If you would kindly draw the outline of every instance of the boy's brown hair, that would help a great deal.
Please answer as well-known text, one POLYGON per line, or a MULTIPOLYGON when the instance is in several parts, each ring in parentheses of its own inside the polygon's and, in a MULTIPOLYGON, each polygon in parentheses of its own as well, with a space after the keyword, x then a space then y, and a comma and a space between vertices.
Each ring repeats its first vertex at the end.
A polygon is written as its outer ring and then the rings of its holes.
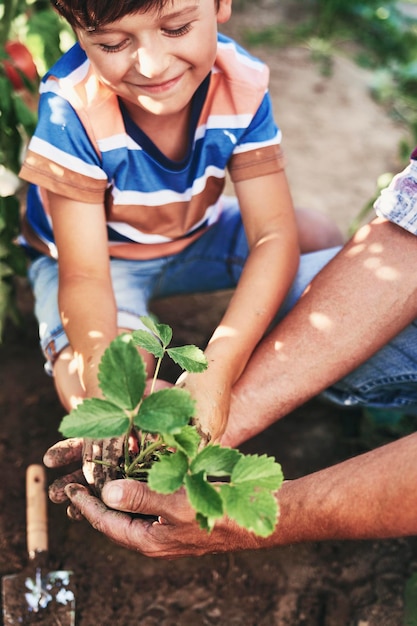
MULTIPOLYGON (((62 17, 64 17, 74 30, 80 29, 92 31, 120 19, 126 15, 138 12, 145 12, 151 9, 157 11, 161 11, 172 0, 50 0, 52 5, 62 17)), ((218 8, 219 0, 215 0, 218 8)))
POLYGON ((160 11, 171 0, 51 0, 51 4, 60 15, 66 19, 73 29, 90 30, 96 30, 127 15, 141 11, 145 12, 151 8, 155 10, 160 11))

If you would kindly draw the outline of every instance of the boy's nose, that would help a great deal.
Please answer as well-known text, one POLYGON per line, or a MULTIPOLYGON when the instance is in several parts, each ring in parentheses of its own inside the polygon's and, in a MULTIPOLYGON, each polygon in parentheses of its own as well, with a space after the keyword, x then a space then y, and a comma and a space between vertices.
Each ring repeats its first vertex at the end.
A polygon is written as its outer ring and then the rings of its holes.
POLYGON ((146 47, 142 47, 137 49, 137 63, 138 69, 141 75, 147 78, 153 78, 162 75, 166 68, 167 58, 163 51, 160 49, 146 47))

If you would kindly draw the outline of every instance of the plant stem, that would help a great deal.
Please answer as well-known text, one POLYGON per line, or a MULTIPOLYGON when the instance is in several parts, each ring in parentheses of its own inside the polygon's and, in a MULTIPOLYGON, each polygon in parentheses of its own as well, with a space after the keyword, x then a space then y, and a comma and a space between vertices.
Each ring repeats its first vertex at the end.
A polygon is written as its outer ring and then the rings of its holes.
POLYGON ((142 462, 143 462, 145 458, 155 450, 159 448, 163 442, 159 436, 153 443, 151 443, 139 453, 126 469, 126 474, 127 476, 134 471, 136 466, 142 462))
POLYGON ((163 357, 159 357, 157 360, 153 377, 151 387, 150 393, 151 395, 154 391, 154 388, 157 380, 163 357))

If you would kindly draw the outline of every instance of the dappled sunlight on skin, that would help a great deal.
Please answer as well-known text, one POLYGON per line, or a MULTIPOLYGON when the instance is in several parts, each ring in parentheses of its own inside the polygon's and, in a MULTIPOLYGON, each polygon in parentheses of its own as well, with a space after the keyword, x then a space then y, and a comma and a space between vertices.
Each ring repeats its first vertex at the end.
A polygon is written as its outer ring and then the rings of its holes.
POLYGON ((287 362, 290 360, 288 355, 282 354, 281 352, 284 348, 284 342, 280 341, 276 341, 274 344, 274 349, 277 354, 277 358, 278 358, 280 362, 287 362))
POLYGON ((365 225, 354 235, 353 240, 355 243, 359 243, 365 240, 369 235, 371 231, 371 229, 370 225, 365 225))
POLYGON ((376 277, 381 280, 394 281, 398 280, 401 277, 398 271, 391 267, 382 265, 382 259, 377 257, 370 257, 364 261, 364 266, 366 269, 373 270, 376 277))
POLYGON ((94 338, 101 338, 103 337, 103 333, 96 331, 90 331, 88 334, 89 337, 94 338))
POLYGON ((236 337, 237 333, 236 329, 234 329, 228 326, 223 325, 219 325, 216 329, 209 343, 213 343, 216 339, 221 339, 227 337, 236 337))
MULTIPOLYGON (((387 263, 388 253, 388 243, 374 240, 375 236, 375 226, 383 226, 387 221, 381 218, 376 218, 371 224, 362 226, 358 232, 353 235, 349 249, 345 249, 340 253, 347 258, 356 261, 358 267, 362 267, 376 282, 394 283, 401 281, 402 272, 396 267, 396 259, 391 258, 390 264, 387 263)), ((319 333, 323 338, 333 333, 335 329, 335 323, 338 313, 334 303, 327 301, 319 307, 312 305, 307 317, 311 330, 319 333), (333 320, 333 311, 335 315, 335 320, 333 320)), ((274 352, 281 363, 291 361, 290 355, 286 354, 287 342, 280 340, 273 343, 274 352)), ((312 285, 308 285, 300 299, 309 302, 309 295, 312 289, 312 285)))
POLYGON ((384 260, 383 256, 384 252, 384 247, 382 243, 376 242, 367 245, 366 240, 370 233, 370 226, 364 226, 354 235, 353 240, 356 244, 351 248, 347 254, 350 257, 357 257, 361 254, 367 255, 363 263, 365 269, 373 271, 376 279, 393 282, 400 279, 400 273, 392 267, 383 264, 384 260))
POLYGON ((400 279, 400 273, 393 268, 387 266, 383 266, 383 267, 378 268, 375 273, 376 277, 381 280, 394 282, 400 279))
POLYGON ((309 317, 312 327, 318 330, 323 331, 327 331, 332 329, 333 325, 332 321, 327 315, 317 312, 312 312, 309 317))
POLYGON ((382 244, 378 243, 374 243, 369 246, 369 251, 373 254, 380 254, 383 252, 383 248, 382 244))

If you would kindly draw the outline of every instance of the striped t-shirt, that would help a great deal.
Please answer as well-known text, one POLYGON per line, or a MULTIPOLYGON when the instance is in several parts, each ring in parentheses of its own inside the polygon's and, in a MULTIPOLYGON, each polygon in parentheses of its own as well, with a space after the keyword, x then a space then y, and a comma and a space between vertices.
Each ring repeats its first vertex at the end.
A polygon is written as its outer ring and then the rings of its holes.
POLYGON ((77 43, 50 70, 41 83, 38 124, 19 176, 31 183, 22 231, 24 240, 33 253, 39 252, 56 257, 56 249, 44 189, 86 204, 103 202, 106 213, 110 256, 119 258, 142 259, 174 254, 188 245, 218 219, 222 206, 222 195, 227 168, 233 181, 239 181, 279 171, 283 168, 280 146, 280 132, 274 121, 268 89, 269 71, 265 64, 252 56, 230 39, 219 34, 216 62, 210 73, 197 90, 192 102, 188 152, 182 161, 174 161, 167 158, 130 118, 118 97, 97 79, 83 50, 77 43))

